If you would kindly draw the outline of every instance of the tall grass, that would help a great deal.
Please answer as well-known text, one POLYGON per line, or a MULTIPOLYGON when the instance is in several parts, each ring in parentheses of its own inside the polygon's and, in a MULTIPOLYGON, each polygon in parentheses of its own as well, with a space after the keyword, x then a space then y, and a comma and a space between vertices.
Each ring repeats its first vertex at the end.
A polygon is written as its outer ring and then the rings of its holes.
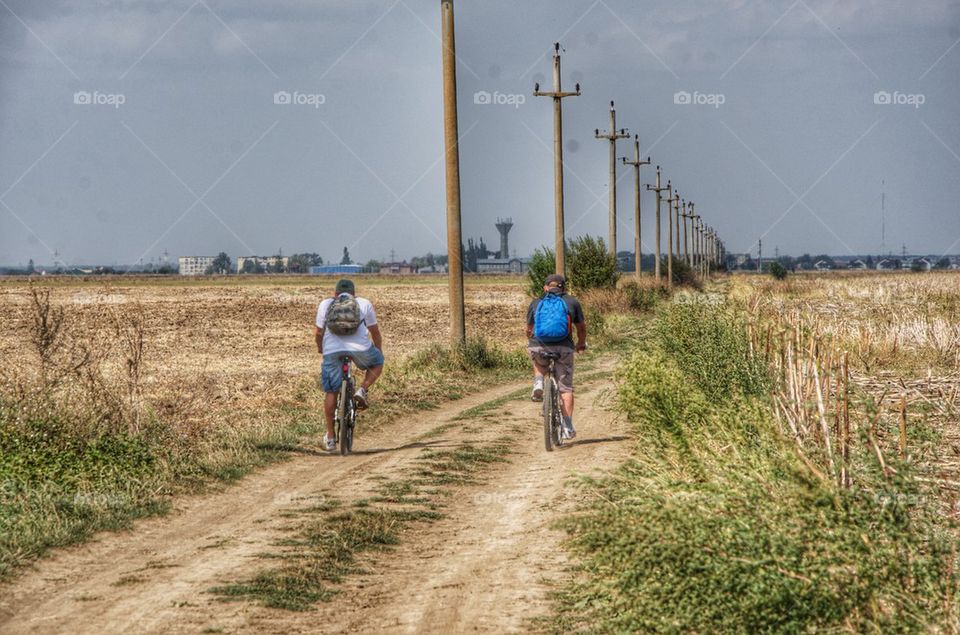
POLYGON ((799 632, 822 631, 881 632, 956 631, 960 626, 956 612, 957 573, 954 535, 933 502, 933 494, 902 464, 895 480, 888 476, 865 444, 856 446, 857 486, 845 488, 819 474, 823 467, 800 455, 775 420, 762 365, 752 362, 744 324, 721 306, 672 305, 660 312, 655 339, 641 346, 628 363, 618 399, 639 438, 631 460, 612 477, 591 485, 593 502, 567 523, 573 550, 582 557, 581 575, 560 595, 556 631, 621 632, 799 632))

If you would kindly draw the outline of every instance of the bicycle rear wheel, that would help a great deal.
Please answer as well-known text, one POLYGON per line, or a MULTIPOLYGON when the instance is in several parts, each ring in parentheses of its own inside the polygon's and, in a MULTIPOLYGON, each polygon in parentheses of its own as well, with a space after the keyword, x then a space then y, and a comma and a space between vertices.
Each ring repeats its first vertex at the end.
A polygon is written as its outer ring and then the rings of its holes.
POLYGON ((545 448, 548 452, 553 450, 554 442, 554 425, 555 415, 554 410, 556 401, 555 396, 555 388, 551 377, 549 375, 544 378, 543 411, 544 438, 545 448))
POLYGON ((341 456, 345 456, 351 452, 352 446, 355 411, 355 406, 353 402, 353 383, 351 378, 342 383, 340 398, 340 432, 339 447, 341 456))

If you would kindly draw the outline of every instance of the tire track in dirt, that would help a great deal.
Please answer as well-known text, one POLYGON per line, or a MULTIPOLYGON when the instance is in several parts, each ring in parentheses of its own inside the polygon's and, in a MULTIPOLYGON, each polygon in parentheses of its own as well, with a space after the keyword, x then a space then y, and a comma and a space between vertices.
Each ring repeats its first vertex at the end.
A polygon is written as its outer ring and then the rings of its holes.
MULTIPOLYGON (((572 484, 572 475, 597 475, 617 467, 630 453, 625 423, 603 406, 613 397, 605 385, 610 378, 603 376, 580 384, 577 411, 579 439, 551 453, 544 451, 538 404, 509 403, 497 411, 498 418, 488 425, 491 432, 522 425, 510 463, 488 474, 485 485, 462 487, 445 510, 445 518, 424 528, 414 540, 407 540, 387 556, 365 563, 372 575, 351 579, 340 596, 322 606, 310 621, 324 632, 450 633, 455 632, 526 632, 533 628, 532 619, 550 614, 550 589, 561 580, 570 565, 560 544, 564 534, 553 527, 553 523, 576 504, 579 490, 572 484)), ((252 617, 244 631, 273 633, 296 632, 305 627, 303 619, 279 612, 262 612, 252 617)))
POLYGON ((517 631, 529 626, 525 620, 549 609, 546 579, 561 574, 566 563, 551 524, 572 501, 564 485, 566 475, 616 467, 626 454, 622 424, 602 406, 601 378, 583 385, 577 415, 580 439, 551 454, 543 451, 538 404, 507 402, 487 424, 490 432, 523 425, 511 463, 491 469, 484 485, 456 489, 442 520, 426 525, 396 549, 363 562, 370 575, 353 577, 342 586, 345 592, 311 612, 299 613, 268 609, 246 602, 222 602, 208 592, 213 586, 252 575, 267 565, 258 555, 270 551, 288 523, 285 512, 309 505, 336 483, 338 494, 349 491, 354 501, 368 496, 377 485, 376 477, 399 477, 424 448, 448 448, 471 436, 458 425, 437 436, 424 436, 465 410, 508 395, 524 383, 490 389, 417 416, 411 425, 400 424, 357 438, 358 452, 346 459, 305 447, 301 456, 267 468, 218 493, 183 499, 169 516, 137 523, 132 532, 100 534, 94 542, 55 553, 0 589, 0 633, 46 633, 195 632, 213 628, 216 632, 391 631, 517 631))

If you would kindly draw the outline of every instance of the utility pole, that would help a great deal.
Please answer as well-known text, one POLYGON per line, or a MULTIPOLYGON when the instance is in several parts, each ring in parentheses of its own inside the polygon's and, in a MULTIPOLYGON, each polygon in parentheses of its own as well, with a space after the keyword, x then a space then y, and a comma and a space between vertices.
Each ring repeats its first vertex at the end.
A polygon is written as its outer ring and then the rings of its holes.
POLYGON ((640 160, 640 152, 639 135, 635 135, 634 152, 634 159, 631 161, 624 157, 622 159, 623 163, 634 166, 635 170, 635 221, 634 225, 635 233, 634 239, 635 255, 635 274, 638 279, 641 275, 642 265, 641 242, 641 167, 644 165, 650 165, 651 161, 649 155, 646 160, 640 160))
POLYGON ((673 284, 673 190, 669 179, 667 185, 668 196, 667 197, 668 233, 667 268, 668 288, 672 288, 673 284))
POLYGON ((701 216, 691 213, 691 238, 693 243, 691 264, 699 275, 700 259, 698 231, 698 224, 701 216))
POLYGON ((534 96, 541 96, 552 97, 554 104, 555 206, 555 272, 561 275, 565 275, 565 231, 564 208, 563 161, 562 107, 561 102, 563 98, 576 96, 580 96, 580 85, 576 83, 574 92, 563 92, 561 88, 561 73, 560 44, 555 42, 554 47, 555 51, 553 61, 553 91, 541 93, 539 83, 535 83, 534 96))
POLYGON ((662 282, 661 259, 661 204, 662 196, 661 192, 670 190, 669 181, 667 187, 661 187, 661 170, 660 166, 656 166, 656 178, 654 187, 647 183, 646 190, 656 192, 655 235, 656 233, 655 246, 655 278, 658 283, 662 282))
POLYGON ((600 129, 595 129, 595 138, 608 140, 610 145, 609 152, 609 176, 610 180, 609 191, 609 210, 608 229, 609 251, 616 259, 617 247, 617 221, 616 170, 616 140, 628 137, 626 129, 616 130, 616 113, 613 100, 610 104, 610 130, 601 134, 600 129))
POLYGON ((451 327, 450 336, 452 344, 456 347, 464 344, 466 340, 463 276, 459 162, 457 96, 454 11, 453 0, 441 0, 442 44, 442 58, 446 189, 448 261, 450 320, 451 327))
POLYGON ((757 271, 762 273, 762 238, 758 242, 758 267, 757 271))
POLYGON ((694 203, 683 201, 683 212, 681 215, 683 219, 683 229, 684 259, 688 266, 692 267, 692 262, 690 258, 689 240, 688 233, 688 226, 687 219, 692 219, 693 215, 694 203))
POLYGON ((670 185, 670 181, 667 181, 667 276, 667 288, 673 288, 673 213, 675 206, 674 198, 680 199, 680 193, 674 193, 670 185))
POLYGON ((701 277, 706 280, 707 274, 707 257, 705 245, 705 224, 701 216, 698 220, 698 237, 700 260, 701 277))
POLYGON ((676 192, 674 198, 674 215, 676 239, 675 244, 675 257, 679 260, 681 251, 680 248, 680 213, 681 199, 678 191, 676 192))

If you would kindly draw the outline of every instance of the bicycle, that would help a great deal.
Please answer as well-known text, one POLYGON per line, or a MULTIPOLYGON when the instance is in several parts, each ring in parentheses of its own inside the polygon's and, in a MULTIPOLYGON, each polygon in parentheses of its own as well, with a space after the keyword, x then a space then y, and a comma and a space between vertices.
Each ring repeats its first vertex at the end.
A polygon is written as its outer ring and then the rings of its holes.
POLYGON ((544 376, 543 410, 545 450, 549 452, 562 445, 564 440, 562 416, 558 386, 554 374, 554 365, 556 360, 561 357, 558 353, 543 351, 540 355, 546 362, 547 371, 544 376))
POLYGON ((337 401, 335 415, 335 436, 341 455, 345 456, 351 452, 357 409, 354 400, 355 387, 351 371, 351 359, 347 357, 341 357, 343 379, 337 401))

